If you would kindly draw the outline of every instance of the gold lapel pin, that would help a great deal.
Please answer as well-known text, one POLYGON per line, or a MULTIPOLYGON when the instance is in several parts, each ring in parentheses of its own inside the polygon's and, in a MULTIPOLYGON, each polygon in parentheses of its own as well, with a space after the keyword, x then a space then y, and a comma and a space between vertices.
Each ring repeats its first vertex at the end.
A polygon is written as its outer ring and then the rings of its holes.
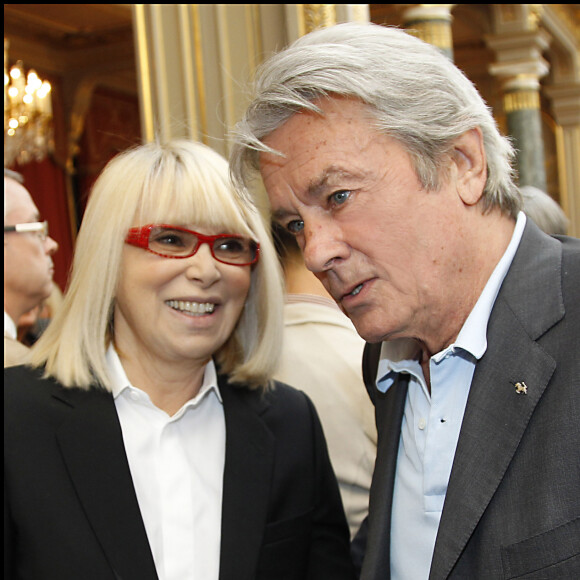
POLYGON ((523 394, 527 395, 527 385, 523 382, 518 382, 514 384, 517 394, 523 394))

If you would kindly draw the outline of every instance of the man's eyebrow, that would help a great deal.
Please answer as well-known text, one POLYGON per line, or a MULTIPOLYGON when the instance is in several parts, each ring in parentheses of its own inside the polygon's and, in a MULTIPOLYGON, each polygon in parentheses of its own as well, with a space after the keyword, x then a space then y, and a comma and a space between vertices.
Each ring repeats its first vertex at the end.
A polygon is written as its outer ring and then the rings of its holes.
MULTIPOLYGON (((306 188, 306 194, 308 198, 315 199, 319 197, 325 190, 332 187, 336 187, 332 182, 336 179, 351 179, 364 178, 365 174, 361 172, 354 172, 335 165, 331 165, 323 170, 319 177, 311 179, 306 188)), ((272 211, 271 217, 278 222, 283 223, 284 219, 294 214, 282 208, 272 211)))
POLYGON ((36 212, 32 214, 27 214, 31 217, 28 218, 28 221, 22 223, 35 223, 43 221, 41 218, 40 212, 36 211, 38 212, 36 212))
POLYGON ((346 179, 353 179, 361 176, 361 174, 346 170, 338 166, 329 166, 324 170, 320 176, 315 179, 311 180, 307 188, 307 193, 309 197, 316 197, 329 187, 329 182, 335 178, 346 179))
POLYGON ((279 209, 272 212, 271 216, 273 220, 279 223, 282 223, 285 217, 292 214, 283 209, 279 209))

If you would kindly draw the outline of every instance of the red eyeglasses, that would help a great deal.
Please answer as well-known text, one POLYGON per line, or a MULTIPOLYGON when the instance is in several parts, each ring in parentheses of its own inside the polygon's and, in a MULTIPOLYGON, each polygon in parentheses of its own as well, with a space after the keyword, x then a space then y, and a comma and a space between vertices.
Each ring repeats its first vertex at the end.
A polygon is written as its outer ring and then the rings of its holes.
POLYGON ((241 266, 251 265, 257 262, 259 258, 259 244, 246 236, 235 234, 204 235, 197 232, 173 225, 159 225, 151 224, 129 229, 125 242, 163 257, 181 259, 193 256, 202 244, 207 243, 215 260, 225 264, 241 266))

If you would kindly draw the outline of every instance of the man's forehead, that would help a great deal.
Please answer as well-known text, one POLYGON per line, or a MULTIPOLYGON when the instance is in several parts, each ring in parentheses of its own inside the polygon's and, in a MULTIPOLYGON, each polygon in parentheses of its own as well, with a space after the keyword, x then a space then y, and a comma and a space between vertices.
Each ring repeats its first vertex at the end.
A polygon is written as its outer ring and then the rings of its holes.
POLYGON ((5 178, 5 204, 6 216, 11 215, 18 215, 19 219, 24 219, 30 221, 39 217, 39 212, 29 192, 19 183, 9 178, 5 178))
POLYGON ((367 152, 379 139, 385 139, 379 133, 371 130, 364 135, 360 134, 345 140, 336 135, 323 135, 315 132, 310 143, 295 138, 291 144, 289 139, 280 138, 271 146, 276 145, 281 149, 281 154, 262 152, 259 158, 259 170, 267 190, 273 187, 286 187, 291 183, 296 187, 299 183, 301 192, 314 196, 320 194, 329 187, 342 184, 350 180, 365 178, 371 169, 367 152))
POLYGON ((297 133, 304 133, 316 138, 321 127, 325 126, 328 131, 337 127, 337 123, 341 125, 350 125, 354 123, 360 123, 370 128, 373 124, 374 117, 370 106, 356 99, 336 96, 330 96, 313 100, 312 104, 317 107, 317 110, 304 109, 297 111, 289 117, 268 135, 261 140, 273 149, 277 149, 274 144, 293 136, 297 133))

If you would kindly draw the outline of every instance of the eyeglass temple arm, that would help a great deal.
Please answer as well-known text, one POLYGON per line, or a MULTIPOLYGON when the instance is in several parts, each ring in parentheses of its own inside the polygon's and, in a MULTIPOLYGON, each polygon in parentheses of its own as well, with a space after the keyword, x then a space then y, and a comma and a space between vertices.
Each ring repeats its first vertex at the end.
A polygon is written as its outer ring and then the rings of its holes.
POLYGON ((148 241, 150 233, 150 228, 145 227, 143 228, 133 228, 129 229, 126 239, 126 243, 144 248, 148 248, 148 241))
POLYGON ((39 225, 44 227, 46 222, 35 222, 29 223, 18 224, 10 226, 4 226, 4 232, 10 232, 14 231, 19 232, 34 232, 39 231, 39 225))

